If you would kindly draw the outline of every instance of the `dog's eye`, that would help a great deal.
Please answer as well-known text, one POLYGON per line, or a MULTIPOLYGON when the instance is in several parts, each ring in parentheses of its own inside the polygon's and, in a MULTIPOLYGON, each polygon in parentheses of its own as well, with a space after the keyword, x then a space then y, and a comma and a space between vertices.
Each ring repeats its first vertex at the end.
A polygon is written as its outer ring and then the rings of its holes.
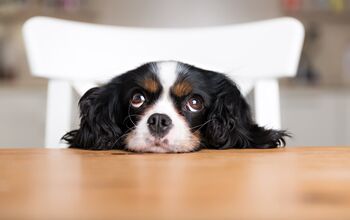
POLYGON ((199 96, 194 96, 189 99, 188 100, 186 104, 187 109, 192 112, 197 112, 202 110, 203 108, 203 99, 199 96))
POLYGON ((145 100, 145 96, 140 93, 135 93, 132 98, 130 102, 133 107, 137 108, 141 107, 144 103, 146 99, 145 100))

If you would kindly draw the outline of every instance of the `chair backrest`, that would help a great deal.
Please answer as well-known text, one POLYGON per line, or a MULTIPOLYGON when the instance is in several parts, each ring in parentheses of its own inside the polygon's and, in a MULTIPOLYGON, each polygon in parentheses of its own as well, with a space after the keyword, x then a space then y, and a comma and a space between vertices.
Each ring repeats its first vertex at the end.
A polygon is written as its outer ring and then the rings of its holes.
MULTIPOLYGON (((90 82, 103 82, 117 75, 147 62, 161 60, 176 60, 207 69, 225 73, 237 81, 245 94, 258 82, 266 82, 259 87, 270 88, 270 95, 276 96, 276 87, 278 96, 278 85, 275 80, 280 77, 290 77, 295 75, 298 64, 304 36, 304 29, 300 22, 292 18, 281 18, 244 24, 202 28, 169 29, 159 28, 141 28, 121 27, 91 24, 44 17, 35 17, 28 20, 24 25, 24 37, 31 71, 33 75, 50 79, 48 107, 53 106, 59 106, 57 101, 50 101, 50 94, 59 89, 63 91, 69 84, 75 86, 81 94, 91 86, 90 82)), ((260 119, 257 113, 257 120, 273 127, 279 127, 280 119, 260 119)), ((57 130, 59 126, 54 126, 47 121, 47 125, 57 130)), ((46 141, 46 145, 53 145, 57 141, 46 141)), ((256 102, 262 109, 264 104, 256 102)), ((67 97, 72 94, 66 92, 67 97)), ((67 113, 68 110, 61 110, 67 113)), ((50 114, 47 119, 50 121, 50 114)))

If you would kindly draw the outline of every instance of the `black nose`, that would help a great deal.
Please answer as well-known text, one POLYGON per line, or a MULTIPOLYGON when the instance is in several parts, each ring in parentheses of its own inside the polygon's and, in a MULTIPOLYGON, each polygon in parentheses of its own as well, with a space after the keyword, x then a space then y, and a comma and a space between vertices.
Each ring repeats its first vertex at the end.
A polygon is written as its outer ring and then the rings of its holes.
POLYGON ((157 137, 164 137, 169 131, 172 126, 172 121, 169 116, 168 116, 165 114, 154 113, 156 114, 152 114, 147 121, 149 129, 152 135, 156 136, 157 137))

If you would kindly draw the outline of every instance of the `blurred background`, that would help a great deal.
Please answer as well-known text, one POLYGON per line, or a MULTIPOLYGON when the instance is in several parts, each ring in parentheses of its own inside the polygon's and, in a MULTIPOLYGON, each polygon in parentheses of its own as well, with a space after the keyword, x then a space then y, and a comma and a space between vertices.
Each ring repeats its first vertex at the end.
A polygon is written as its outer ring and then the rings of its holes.
POLYGON ((306 37, 301 61, 297 77, 293 79, 284 79, 280 80, 281 90, 282 127, 289 130, 295 136, 288 142, 289 146, 316 146, 350 145, 350 0, 212 0, 80 0, 0 0, 0 147, 36 147, 44 145, 45 114, 47 81, 30 75, 23 43, 21 28, 25 20, 36 15, 41 15, 111 25, 157 27, 193 27, 232 24, 286 16, 296 17, 303 23, 306 29, 306 37))

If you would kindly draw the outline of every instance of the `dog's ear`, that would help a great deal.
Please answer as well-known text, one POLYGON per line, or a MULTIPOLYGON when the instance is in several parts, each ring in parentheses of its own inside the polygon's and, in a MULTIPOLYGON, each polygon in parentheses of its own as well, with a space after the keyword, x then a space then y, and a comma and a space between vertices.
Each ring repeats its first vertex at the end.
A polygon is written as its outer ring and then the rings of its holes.
POLYGON ((113 149, 121 146, 120 137, 122 134, 122 130, 118 124, 117 117, 119 110, 118 100, 119 98, 119 89, 111 84, 100 87, 96 87, 89 90, 82 96, 79 102, 80 114, 81 120, 79 129, 71 131, 64 135, 62 139, 68 142, 72 148, 95 149, 113 149))
POLYGON ((234 83, 225 76, 218 85, 215 91, 219 91, 215 100, 207 116, 208 123, 204 132, 206 139, 205 138, 206 145, 210 148, 218 148, 222 149, 229 148, 273 148, 285 145, 285 137, 289 136, 286 131, 269 129, 259 126, 253 121, 249 106, 234 83))

